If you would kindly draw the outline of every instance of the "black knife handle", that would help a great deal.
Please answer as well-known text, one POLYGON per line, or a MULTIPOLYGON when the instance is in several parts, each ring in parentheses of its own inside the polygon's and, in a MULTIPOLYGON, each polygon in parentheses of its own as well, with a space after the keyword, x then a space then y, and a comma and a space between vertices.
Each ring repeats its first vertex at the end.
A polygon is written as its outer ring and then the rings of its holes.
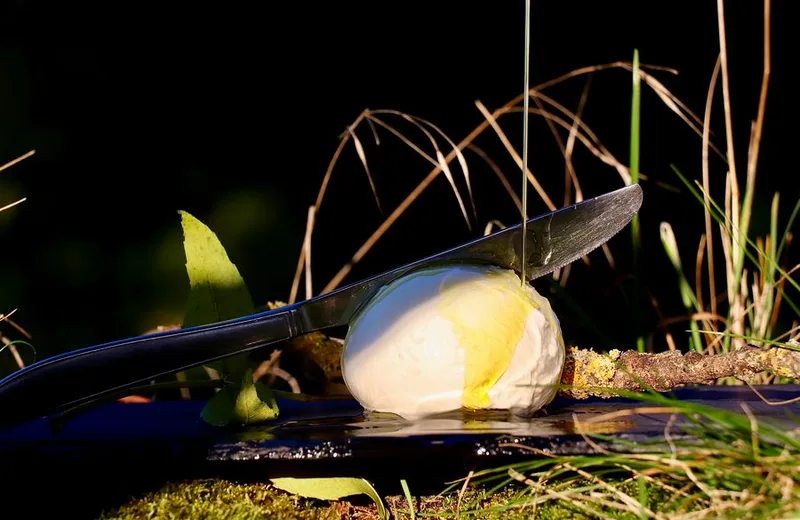
POLYGON ((5 428, 47 415, 57 409, 92 400, 113 392, 148 382, 157 377, 166 375, 292 338, 300 333, 297 327, 294 308, 290 306, 224 322, 152 334, 98 345, 47 358, 13 373, 0 381, 0 428, 5 428))

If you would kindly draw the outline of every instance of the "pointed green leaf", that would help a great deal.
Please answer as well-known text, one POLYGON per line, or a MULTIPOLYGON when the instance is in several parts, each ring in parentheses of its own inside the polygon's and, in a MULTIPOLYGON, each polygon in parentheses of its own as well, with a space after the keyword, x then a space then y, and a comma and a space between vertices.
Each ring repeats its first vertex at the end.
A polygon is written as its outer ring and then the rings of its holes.
POLYGON ((239 389, 238 385, 232 385, 230 386, 225 386, 214 394, 205 405, 201 413, 201 418, 207 423, 213 426, 224 427, 232 422, 236 400, 239 389))
POLYGON ((360 494, 368 495, 375 503, 380 517, 388 520, 389 516, 379 495, 370 483, 363 479, 357 478, 276 478, 271 480, 274 486, 280 489, 303 497, 324 500, 337 500, 344 497, 360 494))
POLYGON ((230 260, 225 250, 216 235, 203 223, 185 211, 180 211, 184 236, 184 247, 186 258, 186 267, 190 282, 191 291, 184 318, 183 327, 189 327, 222 321, 247 315, 254 312, 254 305, 250 294, 236 266, 230 260))
MULTIPOLYGON (((184 247, 187 273, 190 281, 190 292, 183 322, 185 328, 228 320, 251 314, 256 311, 251 296, 236 266, 232 263, 217 236, 206 225, 185 211, 179 211, 184 235, 184 247)), ((269 389, 261 383, 254 383, 247 355, 236 355, 208 365, 220 372, 223 378, 236 381, 219 391, 208 401, 201 414, 202 419, 211 425, 224 426, 232 423, 249 424, 273 418, 278 415, 277 404, 269 389)))
MULTIPOLYGON (((184 248, 186 259, 186 268, 190 283, 190 292, 182 326, 185 328, 228 320, 251 314, 255 311, 251 296, 236 266, 232 263, 217 236, 202 222, 185 211, 179 211, 184 237, 184 248)), ((237 381, 246 368, 246 355, 226 359, 210 365, 224 376, 231 375, 237 381)))
POLYGON ((253 373, 251 369, 248 369, 243 378, 242 387, 237 396, 234 411, 233 419, 242 424, 250 424, 272 419, 277 417, 279 412, 275 399, 268 387, 264 384, 253 381, 253 373))
POLYGON ((244 425, 256 423, 275 418, 279 415, 279 409, 273 395, 267 386, 253 381, 252 369, 247 369, 242 378, 241 385, 237 384, 224 387, 219 391, 208 401, 201 414, 204 421, 215 426, 225 426, 231 424, 239 424, 244 425))

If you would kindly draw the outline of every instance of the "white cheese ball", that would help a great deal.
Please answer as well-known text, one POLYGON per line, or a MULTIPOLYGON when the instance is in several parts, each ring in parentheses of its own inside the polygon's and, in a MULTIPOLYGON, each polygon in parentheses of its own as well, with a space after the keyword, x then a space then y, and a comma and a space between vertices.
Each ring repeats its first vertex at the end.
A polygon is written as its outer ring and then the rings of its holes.
POLYGON ((347 334, 342 359, 343 377, 350 393, 368 411, 393 413, 409 419, 460 409, 507 409, 517 415, 528 416, 548 403, 555 397, 565 358, 565 350, 559 323, 548 301, 527 284, 523 287, 517 274, 511 270, 490 266, 453 265, 416 271, 387 285, 357 315, 347 334))

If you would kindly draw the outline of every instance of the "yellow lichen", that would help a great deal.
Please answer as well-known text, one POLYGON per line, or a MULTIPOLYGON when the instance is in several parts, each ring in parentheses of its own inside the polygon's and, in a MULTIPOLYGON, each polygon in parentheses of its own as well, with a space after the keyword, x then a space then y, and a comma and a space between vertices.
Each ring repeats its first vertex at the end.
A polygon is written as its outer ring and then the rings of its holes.
POLYGON ((615 376, 617 362, 621 355, 620 351, 615 349, 606 354, 597 353, 590 349, 580 349, 575 346, 569 346, 565 370, 562 376, 562 383, 570 388, 563 389, 562 393, 578 399, 588 398, 593 393, 591 389, 601 387, 610 387, 615 376))
POLYGON ((791 371, 790 365, 785 358, 787 353, 791 353, 793 351, 776 348, 772 348, 764 351, 759 356, 761 362, 766 366, 770 367, 773 372, 777 375, 785 377, 796 377, 796 374, 791 371))
POLYGON ((594 379, 595 383, 600 383, 605 381, 609 381, 613 378, 615 371, 614 361, 609 357, 598 355, 592 357, 589 362, 586 369, 588 378, 594 379))

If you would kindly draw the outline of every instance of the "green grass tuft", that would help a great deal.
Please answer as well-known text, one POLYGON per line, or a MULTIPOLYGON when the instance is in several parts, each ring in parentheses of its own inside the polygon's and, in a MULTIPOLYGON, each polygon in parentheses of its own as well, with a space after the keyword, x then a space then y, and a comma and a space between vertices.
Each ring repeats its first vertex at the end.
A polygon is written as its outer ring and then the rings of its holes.
MULTIPOLYGON (((640 135, 641 76, 639 66, 639 56, 638 49, 634 49, 632 73, 632 92, 629 169, 632 183, 636 185, 639 181, 640 135)), ((638 273, 641 242, 639 217, 638 213, 633 216, 631 223, 631 228, 633 243, 633 255, 634 297, 632 301, 640 302, 640 286, 638 273)), ((640 327, 639 306, 635 303, 632 308, 633 322, 636 327, 640 327)), ((637 350, 642 353, 645 349, 645 338, 640 332, 637 336, 637 350)))

